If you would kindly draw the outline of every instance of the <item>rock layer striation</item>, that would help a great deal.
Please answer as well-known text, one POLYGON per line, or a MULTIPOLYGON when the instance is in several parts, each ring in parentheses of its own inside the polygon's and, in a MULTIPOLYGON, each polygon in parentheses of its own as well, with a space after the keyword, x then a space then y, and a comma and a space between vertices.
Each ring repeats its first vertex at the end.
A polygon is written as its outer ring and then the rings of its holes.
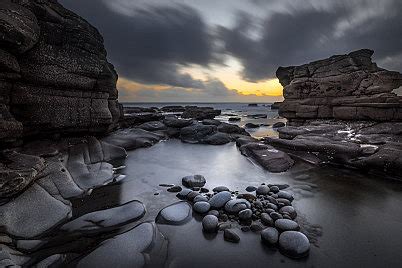
POLYGON ((13 0, 5 0, 0 2, 0 143, 12 142, 23 136, 50 133, 68 132, 72 133, 83 132, 99 133, 108 131, 116 125, 121 113, 117 99, 118 95, 116 87, 117 75, 113 66, 107 60, 102 37, 97 30, 81 17, 66 9, 56 1, 48 0, 35 0, 31 1, 13 0))

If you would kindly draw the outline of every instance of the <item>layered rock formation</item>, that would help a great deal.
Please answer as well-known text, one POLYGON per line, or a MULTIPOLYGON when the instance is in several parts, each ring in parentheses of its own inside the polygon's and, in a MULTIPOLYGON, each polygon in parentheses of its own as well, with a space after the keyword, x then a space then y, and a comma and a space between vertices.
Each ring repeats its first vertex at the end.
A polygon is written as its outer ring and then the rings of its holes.
POLYGON ((366 120, 383 121, 395 121, 402 120, 402 98, 393 93, 393 90, 402 86, 402 74, 380 68, 370 59, 374 52, 367 49, 363 49, 344 55, 337 55, 326 59, 313 62, 299 66, 281 67, 277 70, 277 76, 284 87, 284 101, 280 106, 279 112, 281 116, 288 118, 290 124, 302 124, 305 120, 312 119, 366 120))
POLYGON ((0 2, 0 144, 14 141, 22 136, 46 133, 87 132, 97 133, 108 131, 115 126, 120 116, 120 110, 117 98, 116 82, 117 75, 113 67, 107 60, 102 37, 94 27, 74 13, 64 8, 56 0, 35 0, 31 1, 17 0, 5 0, 0 2))
POLYGON ((332 162, 366 170, 379 170, 393 175, 400 176, 402 169, 402 98, 392 91, 402 86, 402 74, 379 68, 371 59, 373 50, 363 49, 345 55, 335 56, 322 60, 299 66, 282 67, 277 70, 277 75, 284 88, 284 102, 279 105, 279 114, 288 119, 288 126, 278 129, 280 139, 265 138, 265 143, 287 150, 303 152, 295 155, 315 163, 332 162))

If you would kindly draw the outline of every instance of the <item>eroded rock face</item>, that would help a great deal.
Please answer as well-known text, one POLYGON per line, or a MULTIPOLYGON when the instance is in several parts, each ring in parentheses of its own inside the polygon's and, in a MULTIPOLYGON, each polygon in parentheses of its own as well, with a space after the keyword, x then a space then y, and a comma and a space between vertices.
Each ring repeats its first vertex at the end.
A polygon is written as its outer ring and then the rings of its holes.
POLYGON ((380 171, 400 177, 402 169, 401 161, 402 149, 401 145, 402 137, 402 98, 392 91, 402 86, 402 74, 379 68, 371 59, 373 50, 363 49, 345 55, 333 56, 329 58, 299 66, 281 67, 277 70, 277 76, 284 87, 284 93, 285 101, 280 105, 279 114, 287 118, 288 122, 287 126, 278 129, 280 139, 266 137, 263 142, 285 150, 308 152, 322 162, 329 162, 362 169, 366 171, 371 170, 380 171))
POLYGON ((380 68, 370 59, 374 52, 368 49, 363 49, 344 55, 338 55, 325 59, 298 66, 280 67, 276 74, 284 88, 285 101, 280 105, 279 114, 289 119, 290 123, 319 118, 324 119, 359 120, 390 121, 402 120, 402 99, 391 91, 402 86, 402 74, 380 68))
POLYGON ((11 142, 24 135, 65 132, 91 132, 96 133, 108 131, 116 125, 121 113, 117 98, 117 92, 116 87, 117 75, 113 67, 107 60, 102 37, 97 30, 84 20, 55 1, 48 0, 18 1, 5 0, 0 2, 0 139, 0 143, 11 142))

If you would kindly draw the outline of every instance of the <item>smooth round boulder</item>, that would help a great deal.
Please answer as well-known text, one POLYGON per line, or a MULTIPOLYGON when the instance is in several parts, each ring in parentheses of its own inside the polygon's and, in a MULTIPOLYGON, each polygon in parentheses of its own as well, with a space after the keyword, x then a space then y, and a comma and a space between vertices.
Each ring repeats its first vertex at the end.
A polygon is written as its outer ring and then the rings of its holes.
POLYGON ((270 189, 269 187, 265 185, 262 185, 258 187, 256 191, 256 194, 259 195, 267 195, 269 193, 270 189))
POLYGON ((233 230, 229 229, 225 229, 224 232, 224 240, 230 242, 234 243, 238 243, 240 240, 240 238, 233 230))
POLYGON ((208 215, 213 215, 217 217, 221 214, 218 213, 220 212, 216 210, 210 210, 208 213, 208 215))
POLYGON ((282 198, 278 198, 276 199, 278 203, 279 204, 283 204, 285 206, 290 206, 291 204, 291 203, 288 199, 282 198))
POLYGON ((208 198, 200 194, 196 196, 193 200, 194 203, 203 201, 208 202, 208 198))
POLYGON ((228 201, 225 205, 225 211, 227 211, 229 213, 235 214, 241 211, 242 210, 251 208, 251 206, 249 202, 247 200, 243 199, 235 199, 228 201))
POLYGON ((279 219, 275 221, 275 226, 278 230, 282 232, 287 231, 297 231, 301 228, 300 227, 297 222, 287 219, 279 219))
POLYGON ((266 213, 262 213, 260 217, 262 223, 267 226, 274 226, 274 220, 266 213))
POLYGON ((195 198, 196 197, 199 195, 200 195, 200 193, 196 191, 192 191, 187 195, 187 199, 190 201, 193 201, 195 198))
POLYGON ((210 198, 209 202, 212 208, 220 208, 224 206, 230 199, 231 201, 231 193, 227 191, 223 191, 216 194, 210 198))
POLYGON ((247 188, 246 186, 246 191, 249 192, 257 191, 256 190, 257 188, 253 186, 248 186, 247 188))
POLYGON ((271 186, 270 189, 270 191, 274 193, 278 193, 280 189, 279 188, 278 186, 271 186))
POLYGON ((279 191, 277 194, 279 198, 283 198, 289 200, 289 201, 293 201, 294 198, 293 198, 292 194, 289 193, 285 191, 279 191))
POLYGON ((189 194, 193 191, 189 189, 182 189, 176 196, 180 199, 186 199, 188 195, 189 194))
POLYGON ((286 213, 292 218, 290 219, 295 219, 297 217, 297 213, 295 209, 293 208, 295 207, 289 206, 285 206, 281 208, 280 207, 279 212, 282 214, 286 213))
POLYGON ((283 254, 291 258, 301 258, 307 256, 309 252, 310 248, 310 243, 308 239, 303 233, 295 231, 286 231, 282 233, 281 233, 279 237, 279 248, 282 254, 283 254))
POLYGON ((193 207, 194 208, 192 209, 198 213, 203 214, 208 212, 210 208, 210 204, 209 203, 204 201, 202 201, 194 203, 193 207))
POLYGON ((218 227, 218 222, 219 222, 217 217, 213 215, 207 215, 203 218, 202 223, 203 229, 205 232, 212 233, 217 231, 218 227))
POLYGON ((191 208, 189 204, 186 202, 183 201, 176 203, 166 207, 161 210, 158 215, 156 219, 156 222, 160 224, 176 225, 180 225, 186 222, 190 218, 191 214, 191 208))
POLYGON ((241 210, 238 215, 239 217, 239 219, 243 220, 247 220, 251 218, 253 213, 251 209, 244 209, 246 210, 241 210))
POLYGON ((201 175, 191 175, 182 178, 182 183, 185 187, 189 188, 198 187, 203 187, 206 183, 206 179, 201 175))
POLYGON ((217 192, 230 191, 228 187, 224 186, 219 186, 214 188, 213 187, 213 192, 217 192))
POLYGON ((279 238, 279 234, 278 230, 272 227, 268 227, 261 232, 261 240, 266 244, 272 246, 276 244, 277 244, 279 238))
POLYGON ((272 212, 268 215, 275 221, 279 219, 281 219, 284 217, 279 213, 275 212, 272 212))
POLYGON ((265 227, 261 224, 257 222, 257 223, 250 224, 252 225, 250 227, 251 231, 256 232, 258 232, 264 229, 265 227))

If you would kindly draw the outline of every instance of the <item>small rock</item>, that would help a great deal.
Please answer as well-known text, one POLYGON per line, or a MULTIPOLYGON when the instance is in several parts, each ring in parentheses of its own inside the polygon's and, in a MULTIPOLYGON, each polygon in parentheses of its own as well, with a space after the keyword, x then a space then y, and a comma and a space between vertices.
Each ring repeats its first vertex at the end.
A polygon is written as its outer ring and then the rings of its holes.
POLYGON ((194 211, 196 211, 196 212, 201 214, 206 213, 208 212, 210 208, 210 204, 209 203, 204 201, 199 201, 201 202, 196 202, 193 206, 194 211))
POLYGON ((262 213, 260 219, 261 217, 261 222, 265 225, 270 226, 274 226, 274 220, 266 213, 262 213))
POLYGON ((211 232, 209 233, 215 232, 217 231, 218 223, 218 219, 216 216, 212 215, 207 215, 203 218, 202 222, 203 230, 206 232, 211 232))
POLYGON ((209 199, 208 198, 204 196, 199 194, 199 195, 196 196, 193 200, 194 203, 203 201, 208 202, 209 199))
POLYGON ((176 185, 172 184, 159 184, 160 187, 173 187, 176 185))
POLYGON ((295 219, 297 217, 297 213, 295 209, 291 206, 285 206, 283 207, 278 211, 283 214, 286 213, 292 218, 290 219, 295 219))
POLYGON ((201 194, 195 191, 191 191, 187 196, 187 198, 189 201, 193 201, 195 197, 196 197, 201 194))
POLYGON ((213 192, 219 192, 217 193, 225 191, 230 191, 229 188, 228 188, 225 186, 219 186, 214 188, 213 187, 213 192))
POLYGON ((230 122, 242 121, 241 120, 241 118, 235 117, 231 117, 227 120, 230 122))
POLYGON ((274 193, 278 193, 280 189, 279 188, 278 186, 271 186, 270 189, 270 191, 274 193))
POLYGON ((208 215, 213 215, 217 217, 219 216, 219 212, 216 210, 210 210, 208 213, 208 215))
POLYGON ((278 208, 275 204, 269 203, 266 205, 266 208, 269 208, 274 210, 274 211, 278 210, 278 208))
POLYGON ((249 232, 251 230, 249 226, 242 226, 241 229, 241 231, 245 232, 249 232))
POLYGON ((248 186, 246 189, 247 192, 251 192, 256 191, 257 188, 253 186, 248 186))
POLYGON ((206 180, 205 180, 204 176, 200 175, 191 175, 182 178, 182 184, 187 187, 189 188, 196 187, 202 187, 206 184, 206 180))
POLYGON ((237 195, 237 198, 240 199, 245 199, 250 202, 253 201, 255 201, 257 199, 255 195, 246 193, 245 194, 241 194, 237 195))
POLYGON ((279 198, 283 198, 289 200, 289 201, 293 201, 294 198, 293 197, 290 193, 283 191, 279 191, 277 194, 279 198))
POLYGON ((278 201, 273 197, 271 196, 267 196, 269 197, 266 197, 269 202, 273 204, 278 205, 278 201))
POLYGON ((224 232, 224 239, 229 242, 236 243, 238 243, 240 240, 240 238, 233 230, 229 229, 225 229, 224 232))
POLYGON ((182 191, 182 187, 180 186, 173 186, 169 188, 166 190, 169 192, 178 192, 182 191))
POLYGON ((281 203, 285 205, 286 206, 290 206, 291 204, 291 203, 288 199, 282 198, 277 198, 278 205, 281 203))
POLYGON ((259 125, 252 123, 246 123, 245 126, 247 128, 256 128, 261 127, 259 125))
POLYGON ((308 239, 303 233, 295 231, 286 231, 282 233, 281 234, 279 238, 279 247, 281 252, 285 255, 292 258, 300 258, 305 256, 308 255, 309 250, 310 248, 310 244, 308 239))
POLYGON ((286 231, 298 231, 300 228, 297 222, 287 219, 279 219, 275 221, 275 226, 278 230, 283 232, 286 231))
POLYGON ((233 224, 229 223, 223 222, 225 223, 219 223, 218 228, 220 231, 224 230, 229 229, 233 226, 231 225, 233 224))
POLYGON ((227 213, 231 213, 235 214, 241 211, 242 210, 251 208, 251 206, 249 202, 247 200, 243 199, 235 199, 233 200, 229 200, 225 205, 225 211, 229 212, 227 213))
POLYGON ((283 217, 282 215, 276 212, 273 212, 268 215, 275 221, 279 220, 277 219, 282 219, 283 217))
POLYGON ((275 210, 270 208, 266 209, 265 208, 265 212, 268 214, 273 213, 271 212, 275 212, 275 210))
POLYGON ((231 193, 227 191, 223 191, 216 194, 210 198, 209 202, 211 206, 211 207, 215 208, 219 208, 223 207, 226 203, 227 202, 231 199, 231 193))
POLYGON ((269 245, 274 245, 278 242, 279 234, 278 230, 272 227, 269 227, 265 229, 261 232, 261 238, 263 242, 269 245))
POLYGON ((239 215, 238 213, 240 219, 243 220, 247 220, 251 218, 253 213, 251 210, 252 209, 246 209, 241 211, 240 210, 239 215))
POLYGON ((256 191, 256 194, 259 195, 267 195, 269 193, 270 189, 269 187, 265 185, 262 185, 258 187, 256 191))
POLYGON ((208 193, 209 191, 209 189, 202 187, 200 190, 201 193, 208 193))
POLYGON ((272 127, 274 128, 278 128, 286 126, 285 125, 285 123, 281 122, 276 122, 278 123, 274 123, 272 127))
POLYGON ((162 224, 176 225, 180 225, 186 222, 190 217, 191 208, 188 204, 187 202, 182 201, 166 207, 160 211, 156 219, 156 222, 162 224))
POLYGON ((253 232, 257 232, 263 230, 264 228, 261 224, 257 223, 252 223, 254 224, 251 224, 250 228, 253 232))
POLYGON ((189 193, 190 194, 192 191, 189 189, 182 189, 176 196, 181 199, 186 199, 189 193))

